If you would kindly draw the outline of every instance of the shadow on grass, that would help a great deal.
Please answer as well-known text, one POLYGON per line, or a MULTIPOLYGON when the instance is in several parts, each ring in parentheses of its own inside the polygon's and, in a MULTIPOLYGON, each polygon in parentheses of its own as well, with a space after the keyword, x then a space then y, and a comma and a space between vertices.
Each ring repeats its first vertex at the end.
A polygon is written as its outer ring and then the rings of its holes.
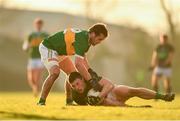
POLYGON ((0 118, 3 119, 4 118, 5 119, 9 118, 8 119, 10 118, 15 119, 32 119, 43 120, 41 119, 48 120, 66 120, 64 119, 60 119, 53 117, 49 117, 37 115, 31 114, 18 113, 14 112, 2 111, 0 111, 0 116, 1 114, 0 118))

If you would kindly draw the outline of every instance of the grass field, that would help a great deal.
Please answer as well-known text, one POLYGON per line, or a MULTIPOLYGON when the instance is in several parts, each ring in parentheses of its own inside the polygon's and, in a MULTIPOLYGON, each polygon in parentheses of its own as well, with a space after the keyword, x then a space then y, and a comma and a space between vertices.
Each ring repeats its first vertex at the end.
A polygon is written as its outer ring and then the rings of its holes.
POLYGON ((171 103, 162 101, 147 100, 143 100, 138 98, 134 98, 130 99, 127 103, 133 105, 146 105, 144 104, 152 105, 152 108, 132 108, 118 107, 88 106, 65 106, 65 99, 64 94, 60 93, 50 93, 50 94, 47 101, 47 105, 43 107, 40 107, 36 105, 38 98, 34 98, 31 94, 32 93, 17 93, 13 92, 15 93, 0 93, 0 120, 7 119, 41 119, 45 120, 49 119, 53 120, 60 119, 100 119, 104 120, 115 119, 115 120, 120 119, 126 120, 135 119, 137 120, 142 119, 140 120, 149 119, 153 120, 156 119, 162 119, 160 120, 167 119, 180 119, 180 95, 177 95, 175 100, 171 103))

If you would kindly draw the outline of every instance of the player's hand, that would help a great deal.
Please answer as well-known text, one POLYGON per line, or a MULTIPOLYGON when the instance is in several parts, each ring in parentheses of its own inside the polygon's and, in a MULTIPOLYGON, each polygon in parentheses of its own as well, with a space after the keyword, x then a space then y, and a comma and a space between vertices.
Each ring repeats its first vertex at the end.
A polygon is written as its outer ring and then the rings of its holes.
POLYGON ((90 72, 91 77, 95 79, 95 78, 99 78, 98 77, 97 73, 90 68, 88 70, 89 74, 90 72))
POLYGON ((101 91, 102 90, 102 86, 98 83, 101 79, 103 77, 98 76, 98 74, 90 68, 89 67, 88 71, 90 74, 92 78, 89 80, 89 82, 92 88, 96 91, 101 91))
POLYGON ((99 76, 98 75, 93 69, 89 68, 88 71, 90 74, 92 78, 93 79, 97 81, 101 80, 101 78, 103 77, 99 76))
POLYGON ((87 103, 90 105, 95 105, 93 106, 101 104, 102 100, 99 96, 95 97, 96 96, 88 96, 87 99, 87 103))

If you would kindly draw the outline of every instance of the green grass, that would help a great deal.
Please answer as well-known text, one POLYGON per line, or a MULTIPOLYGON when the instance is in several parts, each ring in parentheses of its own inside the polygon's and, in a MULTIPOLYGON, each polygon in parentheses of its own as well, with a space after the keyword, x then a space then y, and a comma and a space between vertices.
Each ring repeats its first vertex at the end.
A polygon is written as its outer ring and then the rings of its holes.
POLYGON ((15 93, 0 93, 0 120, 5 119, 49 119, 53 120, 58 119, 102 119, 106 120, 111 119, 121 119, 125 120, 136 119, 136 120, 140 119, 144 120, 145 119, 162 119, 160 120, 167 119, 180 119, 180 95, 176 96, 176 97, 175 101, 171 102, 158 101, 156 102, 153 100, 143 100, 138 98, 134 98, 130 99, 127 103, 133 105, 144 105, 148 104, 154 106, 151 108, 132 108, 118 107, 88 106, 65 106, 65 99, 64 94, 60 93, 55 93, 51 92, 47 100, 47 105, 43 107, 37 106, 36 104, 38 100, 38 98, 34 98, 31 94, 32 93, 17 93, 13 92, 15 93))

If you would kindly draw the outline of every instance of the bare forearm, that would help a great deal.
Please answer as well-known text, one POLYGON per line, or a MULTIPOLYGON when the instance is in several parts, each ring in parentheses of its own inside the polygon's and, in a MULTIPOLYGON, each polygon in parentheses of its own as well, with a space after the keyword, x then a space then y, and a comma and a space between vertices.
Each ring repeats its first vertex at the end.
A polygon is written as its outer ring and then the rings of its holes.
POLYGON ((84 64, 87 70, 88 69, 90 68, 87 58, 88 57, 84 57, 84 64))
POLYGON ((114 86, 112 85, 105 85, 102 90, 99 96, 101 98, 102 98, 106 97, 109 92, 110 94, 110 90, 111 92, 114 86))
POLYGON ((85 65, 84 64, 84 60, 79 58, 75 60, 75 65, 80 74, 86 79, 84 80, 90 80, 91 78, 91 76, 88 71, 85 65))
POLYGON ((110 81, 105 79, 101 79, 100 82, 100 83, 102 86, 103 87, 101 92, 99 96, 101 98, 103 98, 107 96, 110 92, 111 91, 113 91, 111 90, 115 87, 114 86, 110 81))
POLYGON ((157 53, 155 52, 153 52, 151 63, 151 66, 154 67, 157 65, 157 53))
POLYGON ((72 99, 72 90, 70 85, 66 80, 65 84, 65 88, 66 98, 71 99, 72 99))

